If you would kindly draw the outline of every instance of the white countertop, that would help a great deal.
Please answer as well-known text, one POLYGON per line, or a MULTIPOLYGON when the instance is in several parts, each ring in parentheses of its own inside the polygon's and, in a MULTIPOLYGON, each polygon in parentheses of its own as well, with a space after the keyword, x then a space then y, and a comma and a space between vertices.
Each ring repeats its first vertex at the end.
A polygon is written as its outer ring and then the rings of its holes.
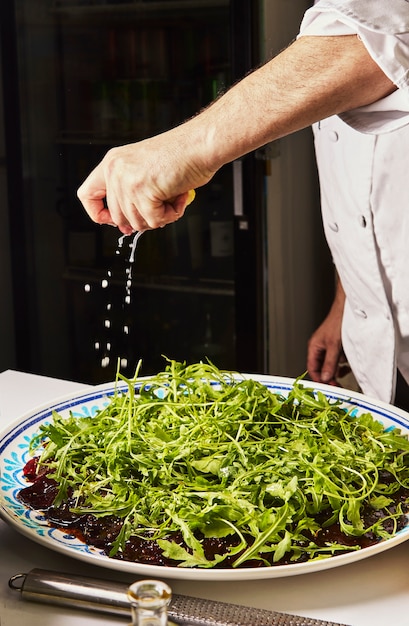
MULTIPOLYGON (((312 574, 251 582, 196 582, 176 580, 166 580, 175 593, 184 594, 283 612, 356 626, 409 626, 409 541, 390 550, 355 563, 312 574)), ((8 588, 8 581, 11 576, 38 568, 131 582, 128 575, 86 564, 52 551, 26 538, 0 519, 0 626, 61 626, 126 625, 129 620, 78 610, 28 602, 21 599, 20 594, 8 588)), ((0 432, 28 410, 68 393, 83 390, 86 385, 8 370, 0 374, 0 432)))

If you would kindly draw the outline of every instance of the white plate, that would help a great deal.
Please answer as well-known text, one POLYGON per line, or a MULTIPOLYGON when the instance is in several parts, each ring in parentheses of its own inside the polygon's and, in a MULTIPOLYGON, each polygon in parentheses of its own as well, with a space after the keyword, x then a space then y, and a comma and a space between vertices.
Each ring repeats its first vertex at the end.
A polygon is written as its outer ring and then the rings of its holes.
MULTIPOLYGON (((27 485, 22 474, 22 469, 29 458, 28 449, 29 442, 37 432, 41 424, 50 421, 53 409, 63 416, 68 416, 70 411, 80 416, 92 415, 107 403, 115 388, 114 384, 108 384, 80 394, 66 396, 52 405, 43 406, 23 416, 0 435, 0 513, 4 520, 28 537, 49 548, 77 559, 114 570, 155 578, 161 577, 191 580, 240 580, 274 578, 315 572, 351 563, 375 555, 409 539, 409 526, 400 531, 393 537, 370 547, 321 560, 302 563, 260 568, 220 569, 196 569, 156 566, 112 559, 104 555, 101 551, 86 545, 73 536, 49 527, 43 516, 38 512, 27 509, 17 499, 18 491, 27 485)), ((363 395, 331 386, 305 382, 306 386, 322 391, 330 398, 342 400, 348 406, 356 407, 356 414, 370 411, 386 428, 397 427, 409 435, 409 415, 395 407, 370 399, 363 395)), ((243 375, 260 381, 274 392, 287 395, 293 384, 293 379, 269 376, 243 375)), ((119 385, 120 388, 127 389, 126 385, 119 385)))

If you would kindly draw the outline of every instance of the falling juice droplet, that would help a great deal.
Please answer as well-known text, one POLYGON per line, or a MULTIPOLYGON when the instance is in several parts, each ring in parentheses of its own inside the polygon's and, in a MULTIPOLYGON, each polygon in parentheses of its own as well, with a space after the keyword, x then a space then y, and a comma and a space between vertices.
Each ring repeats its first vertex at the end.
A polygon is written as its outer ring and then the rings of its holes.
MULTIPOLYGON (((138 240, 144 231, 140 231, 134 234, 132 241, 129 247, 130 249, 129 265, 126 269, 125 296, 124 301, 127 306, 131 303, 132 271, 132 264, 134 263, 135 251, 138 240)), ((112 345, 110 341, 106 341, 101 364, 101 368, 107 368, 110 363, 110 358, 107 353, 111 351, 112 345)), ((112 271, 108 269, 105 278, 101 280, 101 285, 102 289, 107 289, 110 285, 112 275, 112 271)), ((119 256, 127 235, 122 235, 118 240, 118 244, 115 253, 119 256)), ((111 329, 111 319, 107 315, 103 321, 103 325, 105 329, 111 329)), ((122 368, 128 367, 128 359, 124 357, 120 357, 120 363, 122 368)), ((94 347, 97 352, 101 349, 101 341, 95 341, 94 347)), ((124 335, 129 335, 130 330, 128 325, 124 325, 123 328, 124 335)), ((112 309, 112 305, 109 301, 105 306, 105 310, 109 313, 112 309)), ((86 292, 91 290, 91 285, 86 285, 84 288, 86 292)))
POLYGON ((145 231, 139 231, 135 233, 131 246, 130 244, 131 252, 129 262, 132 263, 134 262, 134 259, 136 247, 138 241, 141 236, 145 231))
POLYGON ((123 243, 127 235, 122 235, 118 240, 118 246, 117 253, 120 253, 119 250, 123 245, 123 243))
POLYGON ((131 250, 129 261, 130 264, 126 271, 127 275, 126 288, 125 304, 129 305, 131 302, 132 273, 132 268, 134 261, 135 257, 135 253, 136 247, 138 240, 144 231, 140 231, 136 233, 130 246, 131 250))

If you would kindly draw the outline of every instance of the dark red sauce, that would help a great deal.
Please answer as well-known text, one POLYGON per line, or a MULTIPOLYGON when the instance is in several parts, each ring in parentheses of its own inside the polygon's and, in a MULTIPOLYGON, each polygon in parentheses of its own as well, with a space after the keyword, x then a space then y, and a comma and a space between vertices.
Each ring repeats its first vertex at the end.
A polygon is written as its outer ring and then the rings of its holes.
MULTIPOLYGON (((32 484, 20 490, 17 498, 29 508, 42 511, 51 526, 67 531, 88 545, 94 546, 109 555, 123 524, 122 518, 112 516, 98 518, 91 514, 79 515, 71 511, 73 504, 69 493, 66 501, 56 507, 54 504, 58 491, 57 482, 48 475, 46 468, 37 473, 37 459, 31 459, 23 469, 24 475, 32 484)), ((178 566, 178 562, 165 558, 160 547, 148 534, 142 537, 131 536, 121 551, 112 558, 153 565, 178 566)), ((380 538, 369 532, 361 537, 353 537, 345 535, 337 524, 333 524, 326 528, 322 528, 326 516, 320 515, 317 521, 322 529, 313 536, 305 532, 305 545, 311 540, 320 547, 336 542, 347 546, 364 548, 379 542, 380 538)), ((207 559, 213 559, 215 555, 225 553, 229 547, 237 545, 239 540, 231 537, 223 538, 207 538, 199 536, 207 559)), ((388 532, 393 532, 393 522, 386 518, 385 511, 377 511, 368 505, 363 511, 362 518, 365 525, 369 526, 382 519, 384 527, 388 532)), ((273 563, 271 554, 266 554, 264 562, 257 559, 245 562, 241 567, 262 567, 308 561, 308 555, 304 555, 297 561, 290 560, 290 553, 277 563, 273 563)), ((388 510, 394 512, 398 503, 404 504, 409 498, 409 489, 402 489, 390 496, 395 503, 388 510)), ((182 535, 178 532, 167 538, 188 549, 183 540, 182 535)), ((224 568, 232 566, 238 555, 225 558, 219 566, 224 568)), ((407 526, 408 521, 405 515, 401 515, 397 523, 397 531, 407 526)), ((383 483, 390 481, 386 471, 381 479, 383 483)))

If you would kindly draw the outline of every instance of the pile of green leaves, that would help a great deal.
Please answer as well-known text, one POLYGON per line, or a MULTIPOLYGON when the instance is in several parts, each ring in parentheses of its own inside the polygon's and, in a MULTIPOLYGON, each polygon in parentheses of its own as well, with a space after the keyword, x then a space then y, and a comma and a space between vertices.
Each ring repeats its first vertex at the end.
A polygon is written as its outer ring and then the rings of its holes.
POLYGON ((313 539, 321 527, 316 518, 324 516, 327 527, 337 522, 345 535, 358 537, 370 531, 382 539, 390 536, 380 521, 365 529, 362 519, 362 508, 369 505, 377 510, 386 509, 388 518, 395 520, 402 515, 401 504, 392 513, 387 510, 394 492, 409 486, 408 439, 397 429, 387 430, 368 413, 355 418, 336 402, 296 381, 287 398, 272 392, 260 382, 219 370, 211 364, 188 365, 169 360, 165 370, 152 378, 128 380, 118 373, 118 379, 129 383, 126 393, 117 389, 106 407, 92 417, 62 417, 55 413, 51 424, 43 426, 32 444, 33 451, 44 446, 41 459, 59 485, 57 504, 66 498, 69 488, 73 489, 77 513, 91 513, 96 516, 114 515, 123 518, 122 530, 113 545, 111 556, 120 551, 130 536, 152 536, 167 556, 185 567, 213 567, 225 560, 223 553, 207 560, 199 537, 236 537, 239 545, 229 549, 229 556, 236 555, 233 567, 267 555, 276 563, 286 555, 295 561, 306 554, 309 559, 324 558, 351 548, 340 543, 318 546, 313 539), (182 532, 186 548, 171 541, 172 533, 182 532), (382 481, 379 473, 386 468, 394 480, 382 481))

